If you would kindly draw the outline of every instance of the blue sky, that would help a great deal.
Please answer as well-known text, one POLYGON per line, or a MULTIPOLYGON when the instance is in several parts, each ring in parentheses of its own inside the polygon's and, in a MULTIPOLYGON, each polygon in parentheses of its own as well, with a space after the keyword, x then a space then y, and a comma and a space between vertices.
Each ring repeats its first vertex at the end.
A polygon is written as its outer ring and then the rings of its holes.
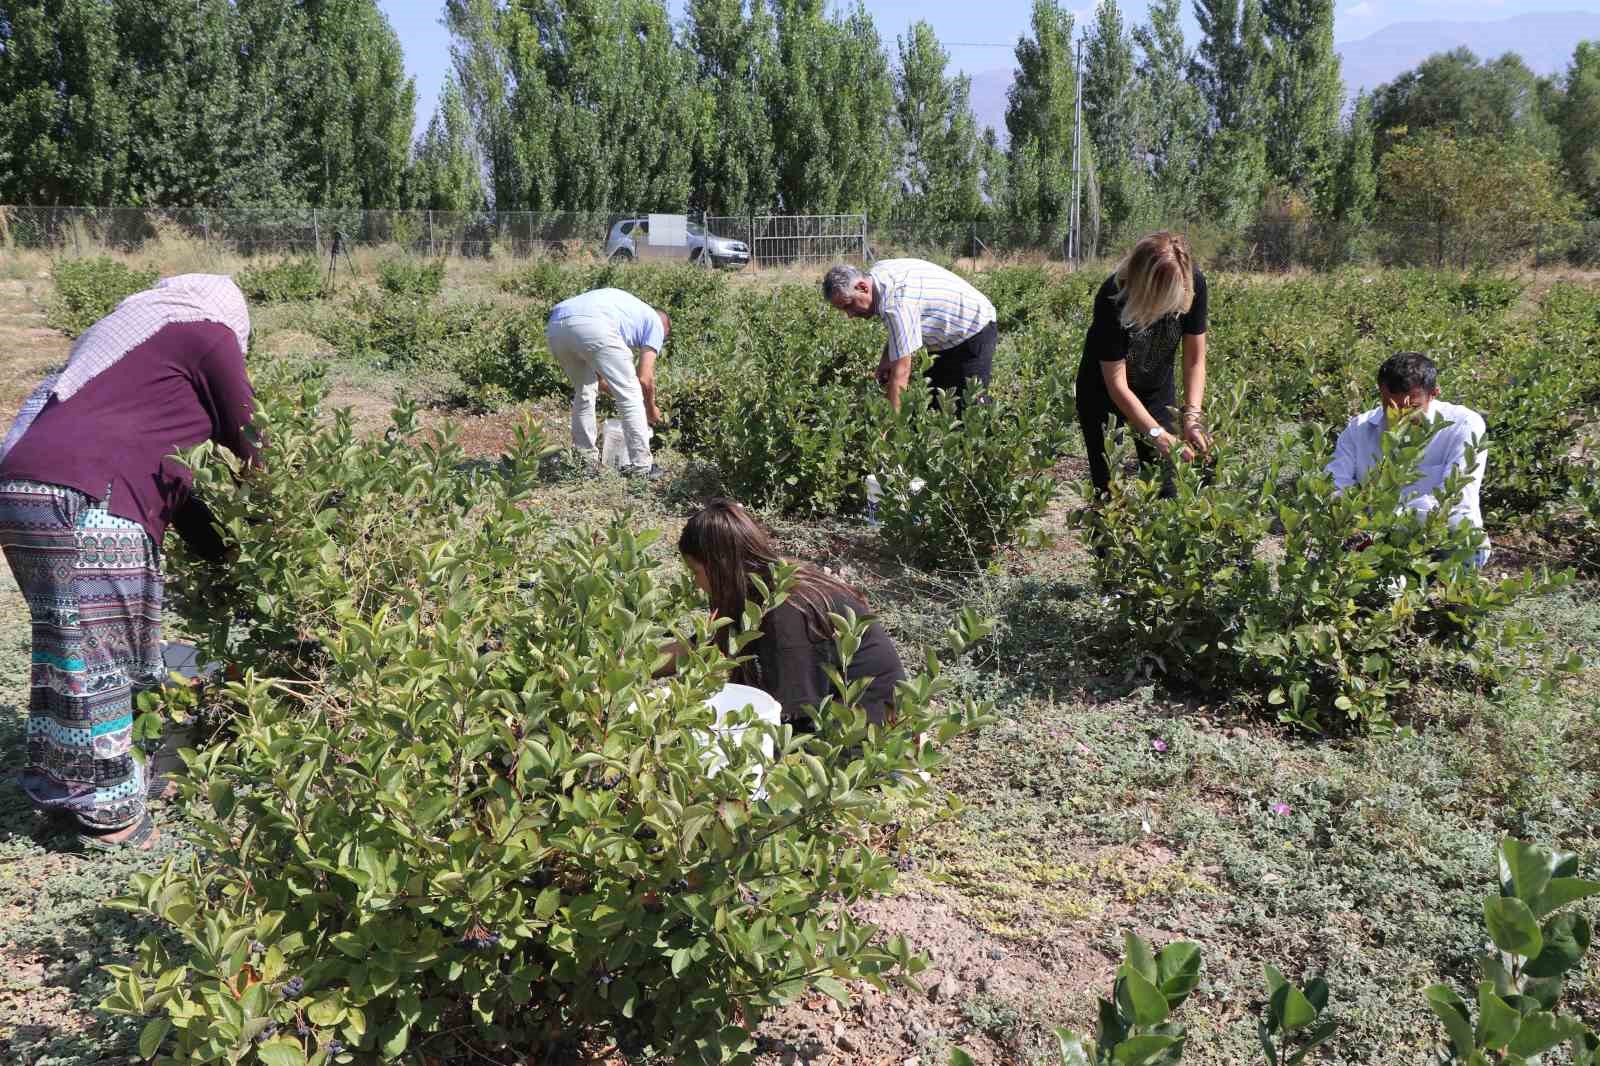
MULTIPOLYGON (((1028 27, 1031 0, 990 0, 981 4, 963 0, 868 0, 867 5, 892 55, 894 38, 920 17, 930 21, 957 67, 975 76, 1010 70, 1012 60, 1011 48, 1028 27)), ((1336 38, 1341 42, 1358 39, 1397 21, 1489 21, 1535 11, 1600 11, 1600 0, 1336 0, 1336 38)), ((440 24, 442 5, 434 0, 379 0, 403 42, 408 68, 418 81, 418 129, 426 125, 443 79, 449 69, 448 36, 440 24)), ((1126 0, 1123 4, 1124 17, 1132 24, 1144 20, 1146 0, 1126 0)), ((1092 0, 1067 0, 1068 6, 1077 7, 1080 25, 1092 12, 1092 0)), ((1190 36, 1195 32, 1192 15, 1186 19, 1190 36)), ((680 1, 671 0, 674 10, 683 10, 680 1)))

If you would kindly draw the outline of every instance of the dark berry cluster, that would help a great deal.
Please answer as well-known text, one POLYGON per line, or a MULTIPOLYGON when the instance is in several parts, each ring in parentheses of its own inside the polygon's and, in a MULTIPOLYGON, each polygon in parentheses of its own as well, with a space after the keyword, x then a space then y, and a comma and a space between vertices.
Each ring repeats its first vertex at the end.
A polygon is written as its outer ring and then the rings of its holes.
POLYGON ((282 996, 286 999, 294 999, 300 996, 304 988, 304 979, 296 975, 286 982, 282 990, 282 996))

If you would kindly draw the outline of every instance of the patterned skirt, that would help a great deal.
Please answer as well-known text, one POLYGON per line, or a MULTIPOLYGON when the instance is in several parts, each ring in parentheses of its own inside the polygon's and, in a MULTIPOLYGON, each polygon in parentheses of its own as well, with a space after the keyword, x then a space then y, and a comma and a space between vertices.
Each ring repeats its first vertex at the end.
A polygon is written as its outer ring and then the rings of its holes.
POLYGON ((87 828, 110 830, 133 825, 145 810, 145 770, 131 750, 134 691, 159 684, 162 674, 160 639, 163 588, 157 548, 139 524, 107 513, 104 504, 70 488, 32 482, 0 480, 0 544, 32 616, 32 643, 28 762, 20 782, 38 810, 72 815, 87 828))

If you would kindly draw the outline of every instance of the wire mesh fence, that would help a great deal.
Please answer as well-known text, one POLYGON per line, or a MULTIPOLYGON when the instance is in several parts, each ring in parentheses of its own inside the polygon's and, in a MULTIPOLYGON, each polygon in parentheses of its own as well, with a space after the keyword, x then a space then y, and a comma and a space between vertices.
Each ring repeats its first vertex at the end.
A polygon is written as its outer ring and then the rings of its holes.
MULTIPOLYGON (((201 242, 212 250, 244 256, 327 256, 335 248, 381 248, 421 256, 599 259, 636 257, 648 212, 457 212, 336 209, 0 207, 0 253, 20 249, 70 255, 139 251, 154 242, 177 239, 201 242)), ((1600 220, 1521 228, 1487 228, 1469 221, 1350 226, 1297 217, 1268 217, 1232 233, 1200 221, 1173 222, 1164 227, 1187 233, 1199 259, 1214 268, 1269 272, 1296 269, 1328 270, 1351 264, 1417 265, 1465 269, 1514 265, 1600 267, 1600 220)), ((874 220, 863 214, 712 216, 690 215, 687 244, 671 254, 704 265, 759 268, 876 259, 912 255, 949 263, 959 260, 1066 259, 1065 234, 995 218, 965 221, 896 217, 874 220)), ((1106 231, 1085 247, 1086 260, 1116 258, 1140 233, 1106 231)))
POLYGON ((137 252, 150 243, 174 238, 200 242, 217 250, 240 255, 323 255, 331 252, 335 241, 348 248, 385 246, 413 255, 483 257, 492 255, 562 257, 603 254, 612 223, 628 216, 612 212, 454 212, 305 208, 283 209, 174 209, 0 206, 0 246, 80 255, 99 250, 137 252))

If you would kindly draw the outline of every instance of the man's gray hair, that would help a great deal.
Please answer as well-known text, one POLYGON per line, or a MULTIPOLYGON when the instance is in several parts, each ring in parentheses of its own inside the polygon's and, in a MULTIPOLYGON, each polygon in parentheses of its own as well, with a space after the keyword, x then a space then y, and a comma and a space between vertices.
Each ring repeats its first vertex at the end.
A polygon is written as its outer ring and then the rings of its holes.
POLYGON ((850 264, 838 264, 828 270, 822 280, 822 289, 825 299, 832 300, 835 294, 852 289, 859 280, 868 277, 863 271, 850 264))

